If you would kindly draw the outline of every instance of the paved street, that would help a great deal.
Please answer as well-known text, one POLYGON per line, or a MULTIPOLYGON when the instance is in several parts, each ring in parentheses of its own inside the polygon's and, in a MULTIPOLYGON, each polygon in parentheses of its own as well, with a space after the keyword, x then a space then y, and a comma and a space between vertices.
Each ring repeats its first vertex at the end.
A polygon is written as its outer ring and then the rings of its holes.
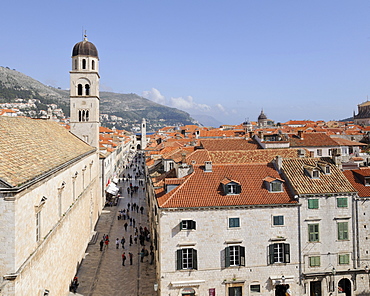
MULTIPOLYGON (((142 213, 130 210, 130 216, 135 220, 137 228, 146 227, 149 229, 145 193, 143 190, 143 186, 139 185, 139 180, 144 181, 143 175, 138 180, 132 179, 120 182, 119 185, 122 189, 121 197, 119 198, 117 206, 105 207, 96 227, 98 233, 97 238, 90 243, 87 249, 85 258, 82 262, 77 274, 80 284, 75 295, 93 296, 118 295, 132 296, 141 295, 149 296, 157 294, 154 292, 155 274, 155 262, 150 266, 150 255, 144 257, 143 263, 140 262, 140 252, 142 248, 140 245, 139 239, 130 246, 129 239, 131 234, 133 239, 135 231, 129 220, 118 220, 119 211, 128 208, 128 203, 132 204, 137 203, 139 210, 142 205, 144 209, 143 215, 142 213), (100 245, 103 235, 109 235, 109 245, 100 252, 100 245), (131 198, 127 192, 127 188, 131 182, 133 186, 139 186, 138 192, 134 193, 131 198), (116 247, 116 239, 122 240, 123 235, 126 241, 124 250, 120 242, 118 250, 116 247), (122 253, 125 252, 127 259, 124 266, 122 266, 122 253), (129 252, 133 253, 133 265, 130 265, 129 252), (127 231, 125 231, 124 224, 128 223, 127 231)), ((126 178, 128 173, 135 177, 134 167, 124 171, 126 178)), ((145 241, 145 247, 150 253, 150 242, 145 241)))

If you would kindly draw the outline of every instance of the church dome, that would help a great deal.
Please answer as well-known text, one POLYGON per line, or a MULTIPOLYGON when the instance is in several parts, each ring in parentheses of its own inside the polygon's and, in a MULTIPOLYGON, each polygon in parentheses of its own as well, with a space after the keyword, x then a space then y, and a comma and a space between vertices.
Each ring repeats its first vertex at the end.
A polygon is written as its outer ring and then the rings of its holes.
POLYGON ((85 37, 83 41, 77 43, 73 48, 72 53, 72 57, 80 55, 86 56, 90 56, 98 58, 98 52, 94 44, 88 41, 86 37, 85 37))
POLYGON ((266 120, 267 118, 267 117, 263 112, 263 111, 262 109, 260 116, 259 114, 258 120, 266 120))

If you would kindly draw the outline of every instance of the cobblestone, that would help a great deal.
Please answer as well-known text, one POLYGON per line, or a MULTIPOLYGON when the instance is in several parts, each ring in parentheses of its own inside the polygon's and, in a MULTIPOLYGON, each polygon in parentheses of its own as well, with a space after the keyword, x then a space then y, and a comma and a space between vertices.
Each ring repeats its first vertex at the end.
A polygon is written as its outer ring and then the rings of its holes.
MULTIPOLYGON (((130 223, 128 220, 118 220, 117 217, 120 209, 127 209, 127 204, 137 203, 139 207, 143 206, 144 210, 143 214, 129 211, 135 220, 137 229, 141 226, 150 229, 148 220, 145 193, 140 185, 138 192, 133 194, 132 198, 128 196, 126 190, 131 181, 133 186, 138 185, 138 180, 125 181, 118 184, 122 189, 123 195, 119 198, 117 206, 105 207, 100 217, 95 229, 98 233, 98 238, 95 244, 89 245, 86 251, 86 255, 79 268, 77 275, 80 283, 77 293, 72 295, 97 296, 114 295, 135 296, 137 295, 154 296, 158 294, 154 291, 154 285, 156 281, 156 274, 155 263, 150 265, 150 256, 145 256, 142 264, 140 261, 140 245, 138 240, 137 244, 129 245, 129 238, 131 234, 134 239, 134 227, 129 225, 126 232, 124 226, 125 222, 130 223), (109 246, 100 251, 100 242, 104 234, 109 235, 109 246), (124 250, 120 244, 117 250, 115 243, 117 237, 120 241, 123 235, 126 241, 124 250), (125 252, 127 259, 123 267, 121 257, 123 252, 125 252), (128 252, 133 253, 133 265, 130 265, 128 252)), ((124 173, 134 175, 132 168, 124 173)), ((150 242, 145 242, 146 247, 149 251, 150 242)))

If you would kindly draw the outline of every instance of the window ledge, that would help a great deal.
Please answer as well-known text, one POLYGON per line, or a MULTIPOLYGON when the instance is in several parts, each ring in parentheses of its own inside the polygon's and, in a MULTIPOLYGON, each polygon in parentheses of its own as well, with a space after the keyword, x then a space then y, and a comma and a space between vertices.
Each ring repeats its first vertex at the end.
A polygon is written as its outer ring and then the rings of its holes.
POLYGON ((286 238, 284 237, 276 237, 274 238, 270 238, 269 242, 270 241, 286 241, 286 238))
POLYGON ((229 284, 240 283, 238 284, 242 283, 245 283, 246 280, 239 279, 235 279, 235 280, 224 281, 221 283, 225 284, 229 284))
POLYGON ((305 221, 321 221, 321 218, 317 217, 308 217, 303 220, 305 221))
POLYGON ((180 247, 185 246, 195 246, 196 244, 196 242, 180 242, 182 243, 178 243, 179 248, 180 247))
POLYGON ((242 239, 238 240, 237 239, 233 240, 227 240, 226 239, 225 244, 240 244, 244 241, 242 239))
POLYGON ((335 219, 333 220, 346 220, 351 219, 351 216, 338 216, 333 218, 335 219))

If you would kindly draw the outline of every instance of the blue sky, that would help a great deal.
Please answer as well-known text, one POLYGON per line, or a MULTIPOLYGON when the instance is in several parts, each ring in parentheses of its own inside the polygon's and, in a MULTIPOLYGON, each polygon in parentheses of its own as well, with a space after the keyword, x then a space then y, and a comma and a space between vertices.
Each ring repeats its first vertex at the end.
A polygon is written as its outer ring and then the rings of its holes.
POLYGON ((46 84, 65 89, 69 88, 69 72, 71 68, 71 51, 74 44, 82 40, 83 29, 87 30, 88 39, 98 47, 100 62, 101 90, 123 93, 135 93, 160 103, 179 108, 192 114, 207 114, 226 124, 239 124, 247 118, 256 120, 262 108, 267 116, 277 122, 283 122, 294 119, 329 120, 350 117, 359 103, 366 101, 370 91, 370 1, 359 1, 327 0, 323 1, 207 0, 163 0, 75 1, 71 0, 25 1, 14 0, 2 3, 0 23, 1 27, 0 65, 15 69, 46 84))

